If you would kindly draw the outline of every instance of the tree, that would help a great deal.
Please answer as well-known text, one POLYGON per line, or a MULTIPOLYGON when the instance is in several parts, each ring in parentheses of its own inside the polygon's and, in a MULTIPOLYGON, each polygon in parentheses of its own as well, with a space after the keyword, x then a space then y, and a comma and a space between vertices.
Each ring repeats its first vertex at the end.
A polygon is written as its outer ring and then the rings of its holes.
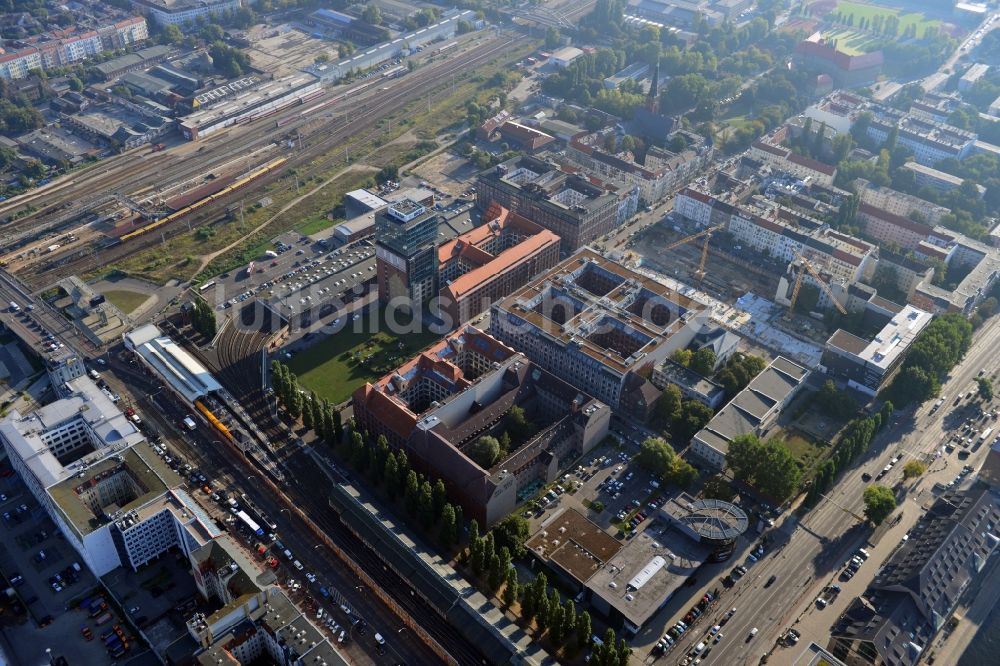
POLYGON ((498 547, 507 548, 513 558, 520 558, 524 556, 525 552, 524 544, 530 535, 530 528, 528 522, 522 516, 512 513, 497 523, 490 532, 497 543, 498 547))
POLYGON ((736 481, 750 482, 755 475, 758 461, 762 453, 761 441, 754 433, 739 435, 731 440, 726 455, 726 464, 736 481))
POLYGON ((362 12, 362 20, 371 25, 376 26, 381 25, 383 21, 380 9, 375 5, 370 4, 365 6, 362 12))
POLYGON ((518 597, 519 589, 519 582, 516 569, 508 568, 506 577, 505 586, 502 595, 502 599, 505 605, 509 608, 512 606, 518 597))
POLYGON ((443 507, 440 514, 439 537, 441 542, 446 548, 450 548, 455 541, 456 537, 456 528, 454 507, 450 503, 446 503, 443 507))
POLYGON ((509 411, 505 420, 506 428, 509 433, 512 440, 520 445, 530 439, 537 432, 537 428, 532 422, 528 420, 524 409, 518 405, 514 405, 509 411))
POLYGON ((420 492, 420 487, 417 475, 414 470, 409 470, 407 474, 404 489, 404 501, 408 512, 411 516, 416 514, 420 492))
POLYGON ((716 363, 716 355, 713 349, 709 347, 704 347, 694 352, 691 358, 690 368, 699 374, 706 377, 710 376, 714 371, 716 363))
POLYGON ((865 516, 876 526, 882 523, 894 510, 896 506, 896 502, 895 497, 891 489, 885 486, 876 484, 866 487, 863 493, 863 498, 865 506, 864 511, 865 516))
POLYGON ((591 617, 588 611, 583 611, 579 616, 576 623, 576 637, 579 646, 584 647, 590 644, 592 633, 591 617))
POLYGON ((560 34, 558 29, 554 27, 550 27, 546 29, 545 38, 545 47, 550 50, 558 48, 561 42, 560 34))
POLYGON ((651 437, 644 440, 640 446, 640 451, 637 457, 637 462, 653 476, 663 478, 674 466, 677 455, 671 445, 661 437, 651 437))
POLYGON ((779 501, 786 499, 797 490, 801 477, 801 470, 784 441, 779 439, 770 439, 763 447, 764 457, 759 463, 754 479, 755 486, 762 492, 779 501))
POLYGON ((693 352, 688 349, 679 349, 672 353, 670 358, 675 362, 685 367, 688 367, 692 360, 693 356, 693 352))
POLYGON ((434 482, 432 489, 432 497, 433 513, 435 517, 440 517, 447 501, 447 492, 443 481, 439 478, 434 482))
POLYGON ((418 519, 425 530, 429 528, 433 523, 435 517, 433 503, 433 490, 429 481, 425 480, 420 486, 418 498, 418 519))
POLYGON ((558 591, 552 587, 548 605, 548 615, 546 620, 546 624, 549 630, 551 639, 555 643, 560 643, 562 636, 564 609, 558 591))
POLYGON ((726 478, 720 474, 707 478, 703 486, 702 494, 705 498, 712 499, 718 499, 726 501, 732 500, 736 493, 726 478))
POLYGON ((916 460, 908 460, 903 467, 904 478, 907 479, 918 477, 927 471, 927 465, 920 461, 916 460))
POLYGON ((686 443, 709 422, 714 414, 712 408, 696 400, 684 400, 682 404, 682 412, 680 418, 675 420, 672 431, 676 441, 686 443))
POLYGON ((992 383, 991 379, 987 377, 979 377, 976 379, 977 385, 977 394, 980 399, 987 402, 992 401, 994 395, 992 383))
POLYGON ((575 630, 577 621, 577 613, 574 601, 572 599, 568 599, 563 606, 562 623, 560 634, 564 639, 572 636, 575 630))
POLYGON ((383 480, 387 494, 390 499, 395 499, 399 493, 398 474, 398 463, 394 452, 390 452, 387 457, 383 471, 383 480))
POLYGON ((84 84, 77 76, 73 76, 68 78, 67 82, 69 86, 72 91, 79 92, 84 89, 84 84))
POLYGON ((335 443, 342 441, 343 435, 343 429, 341 412, 335 408, 332 408, 333 432, 333 438, 335 443))
POLYGON ((488 435, 484 435, 473 442, 466 450, 466 454, 481 467, 488 470, 499 460, 501 448, 499 441, 495 437, 488 435))
POLYGON ((655 421, 663 425, 671 424, 680 414, 682 398, 682 394, 679 388, 675 385, 669 383, 654 403, 653 410, 653 416, 655 421))
POLYGON ((500 557, 495 551, 489 560, 487 570, 487 582, 491 590, 497 590, 505 577, 505 573, 502 567, 500 557))

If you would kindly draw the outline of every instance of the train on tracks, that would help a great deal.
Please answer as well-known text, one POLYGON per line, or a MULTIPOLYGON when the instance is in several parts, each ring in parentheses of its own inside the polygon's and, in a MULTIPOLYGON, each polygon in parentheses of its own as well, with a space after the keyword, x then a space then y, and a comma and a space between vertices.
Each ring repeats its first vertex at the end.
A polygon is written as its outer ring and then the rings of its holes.
POLYGON ((140 228, 122 235, 118 240, 122 243, 148 233, 171 223, 244 187, 257 179, 275 171, 280 168, 287 162, 287 158, 281 156, 259 167, 243 177, 238 179, 220 191, 200 199, 140 228))

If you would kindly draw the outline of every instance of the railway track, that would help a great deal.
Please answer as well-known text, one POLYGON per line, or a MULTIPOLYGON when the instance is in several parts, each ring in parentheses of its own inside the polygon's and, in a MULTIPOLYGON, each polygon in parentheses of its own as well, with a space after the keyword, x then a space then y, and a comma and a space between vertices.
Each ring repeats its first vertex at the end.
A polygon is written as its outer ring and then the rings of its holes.
MULTIPOLYGON (((376 96, 365 102, 352 114, 344 113, 345 120, 331 131, 320 126, 311 134, 319 139, 309 142, 302 151, 289 156, 288 168, 296 168, 307 164, 318 156, 329 152, 347 139, 368 131, 364 138, 372 142, 382 131, 370 129, 388 112, 432 94, 456 72, 462 72, 495 58, 499 54, 524 42, 524 38, 515 38, 508 41, 492 42, 484 49, 472 50, 438 64, 424 76, 419 76, 423 69, 396 81, 385 94, 376 96)), ((38 262, 20 277, 37 289, 69 275, 85 273, 97 266, 109 264, 187 231, 189 226, 198 226, 217 219, 220 213, 237 196, 244 198, 251 192, 279 179, 282 173, 272 173, 257 180, 250 187, 231 198, 225 198, 193 215, 163 227, 159 232, 124 243, 103 247, 91 246, 48 263, 38 262)), ((329 167, 340 159, 340 155, 333 155, 309 167, 302 177, 307 177, 329 167)))

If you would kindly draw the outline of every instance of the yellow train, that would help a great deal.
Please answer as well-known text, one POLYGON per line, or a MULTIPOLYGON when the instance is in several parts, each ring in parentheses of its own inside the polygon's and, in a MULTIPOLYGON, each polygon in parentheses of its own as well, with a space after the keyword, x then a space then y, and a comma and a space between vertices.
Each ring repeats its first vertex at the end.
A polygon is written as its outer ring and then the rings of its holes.
POLYGON ((119 241, 124 242, 147 233, 181 218, 210 203, 228 195, 245 186, 254 180, 279 168, 287 162, 287 158, 282 157, 271 161, 246 175, 214 194, 210 195, 172 213, 141 228, 121 236, 119 241))
POLYGON ((228 428, 216 417, 212 411, 199 400, 194 400, 195 407, 203 414, 207 421, 227 439, 231 442, 236 443, 236 440, 228 428))

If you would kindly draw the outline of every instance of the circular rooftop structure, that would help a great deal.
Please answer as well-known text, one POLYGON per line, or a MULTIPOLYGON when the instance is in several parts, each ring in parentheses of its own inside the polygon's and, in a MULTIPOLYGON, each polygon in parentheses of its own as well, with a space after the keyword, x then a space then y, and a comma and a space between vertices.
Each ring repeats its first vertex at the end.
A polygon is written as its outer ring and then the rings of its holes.
POLYGON ((699 499, 687 504, 688 514, 680 516, 676 516, 676 520, 698 535, 703 542, 722 544, 731 543, 748 529, 749 523, 748 517, 742 509, 732 503, 716 499, 699 499))

